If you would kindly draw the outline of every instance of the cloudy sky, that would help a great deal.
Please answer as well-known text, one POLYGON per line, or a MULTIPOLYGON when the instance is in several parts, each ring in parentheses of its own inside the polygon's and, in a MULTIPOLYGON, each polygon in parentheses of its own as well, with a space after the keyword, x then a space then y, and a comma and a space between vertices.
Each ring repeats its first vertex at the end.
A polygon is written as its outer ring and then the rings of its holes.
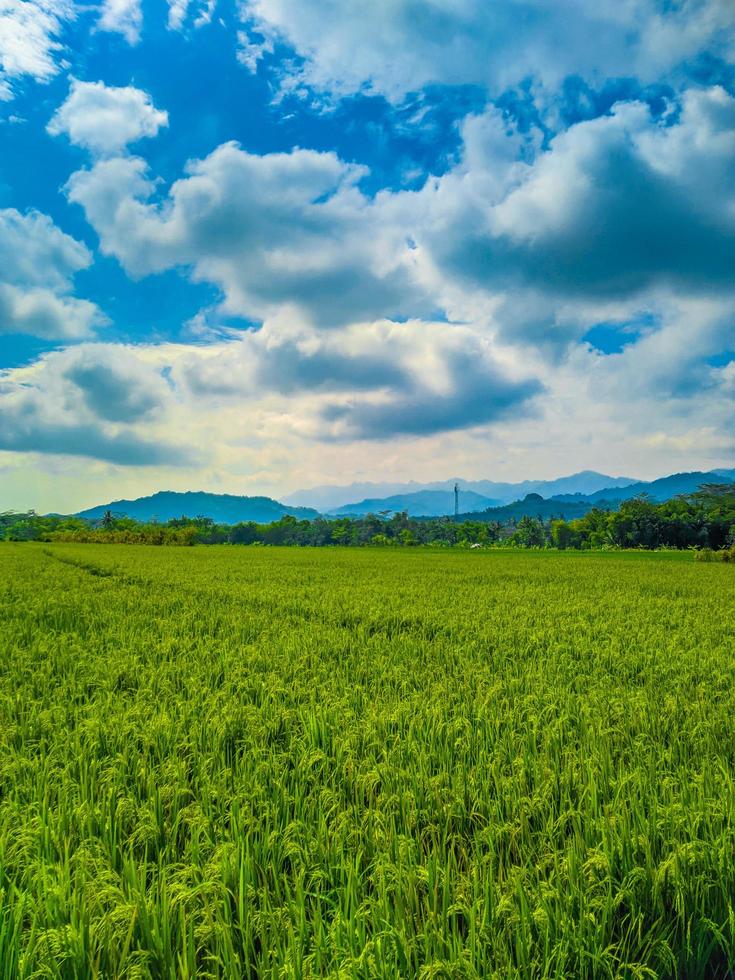
POLYGON ((299 487, 364 480, 551 477, 585 468, 649 479, 676 470, 735 466, 735 21, 731 0, 594 0, 240 0, 0 0, 0 508, 69 510, 165 488, 282 495, 299 487))

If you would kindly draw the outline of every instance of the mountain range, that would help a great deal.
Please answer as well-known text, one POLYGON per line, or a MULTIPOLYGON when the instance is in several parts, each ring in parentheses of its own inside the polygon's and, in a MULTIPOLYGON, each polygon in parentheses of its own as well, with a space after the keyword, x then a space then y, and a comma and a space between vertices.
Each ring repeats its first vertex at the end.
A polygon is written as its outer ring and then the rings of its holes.
POLYGON ((405 511, 412 517, 430 517, 454 514, 454 483, 460 487, 459 503, 461 515, 501 521, 509 517, 532 516, 580 516, 595 506, 616 507, 622 501, 645 493, 654 501, 663 501, 682 494, 691 494, 707 483, 735 483, 735 468, 673 474, 653 481, 635 481, 587 471, 550 481, 525 481, 514 484, 489 481, 445 481, 433 484, 354 484, 349 487, 323 487, 292 494, 282 503, 269 497, 191 492, 164 491, 132 500, 119 500, 86 509, 75 515, 90 520, 100 520, 109 509, 115 516, 124 515, 143 522, 154 521, 164 522, 183 515, 190 517, 203 516, 224 524, 251 521, 269 523, 287 515, 310 521, 321 514, 355 517, 369 513, 396 513, 405 511), (295 500, 318 498, 325 502, 337 500, 347 491, 367 487, 375 488, 404 486, 411 489, 382 496, 377 494, 340 505, 313 507, 298 505, 295 500))
MULTIPOLYGON (((357 503, 348 504, 330 511, 331 516, 356 516, 384 511, 398 512, 405 511, 412 516, 421 517, 449 515, 454 513, 454 490, 433 490, 425 489, 411 493, 399 494, 382 498, 368 498, 357 503)), ((470 490, 463 489, 460 496, 462 509, 477 511, 501 505, 503 501, 485 496, 470 490)))
MULTIPOLYGON (((524 498, 528 493, 537 493, 546 498, 561 494, 572 493, 590 494, 608 487, 624 487, 640 481, 630 477, 616 477, 588 470, 551 480, 527 480, 515 483, 486 480, 467 480, 459 478, 423 483, 413 481, 405 483, 354 483, 344 486, 324 485, 305 490, 299 490, 285 497, 284 501, 287 505, 312 507, 324 513, 333 513, 346 506, 365 505, 369 502, 419 493, 423 491, 443 491, 451 495, 451 509, 439 513, 453 513, 453 486, 458 483, 462 497, 465 493, 473 492, 501 504, 508 503, 524 498)), ((465 507, 460 499, 460 506, 465 507)))
MULTIPOLYGON (((615 506, 620 502, 645 493, 654 500, 663 501, 675 496, 694 492, 706 483, 726 483, 735 481, 735 469, 727 470, 675 474, 648 482, 609 477, 589 471, 551 481, 526 481, 516 484, 502 484, 489 481, 456 481, 459 486, 459 508, 461 514, 478 513, 488 509, 520 504, 532 497, 527 509, 529 516, 540 516, 549 509, 538 506, 537 497, 556 503, 587 505, 586 510, 603 502, 615 506), (493 495, 479 493, 479 487, 493 495)), ((450 489, 437 490, 426 488, 384 497, 371 497, 333 509, 328 513, 340 516, 356 516, 390 510, 394 512, 406 511, 410 516, 438 516, 454 514, 454 482, 450 481, 450 489)), ((575 509, 574 517, 585 510, 575 509)))

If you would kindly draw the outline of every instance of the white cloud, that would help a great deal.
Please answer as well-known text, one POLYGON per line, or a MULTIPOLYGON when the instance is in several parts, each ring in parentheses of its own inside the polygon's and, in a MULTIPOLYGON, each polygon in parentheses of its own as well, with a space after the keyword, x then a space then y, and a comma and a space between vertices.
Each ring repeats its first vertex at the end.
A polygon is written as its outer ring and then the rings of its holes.
POLYGON ((89 337, 95 328, 105 322, 97 306, 92 302, 70 296, 59 296, 47 288, 23 289, 0 281, 0 333, 20 333, 46 339, 72 339, 89 337))
POLYGON ((73 175, 66 188, 70 200, 81 205, 100 238, 102 252, 116 256, 131 275, 140 276, 177 266, 190 267, 193 280, 217 284, 225 295, 224 313, 262 319, 290 303, 326 327, 377 316, 423 315, 432 307, 416 277, 414 256, 399 222, 390 213, 391 197, 370 202, 356 186, 364 169, 340 161, 335 154, 303 150, 257 157, 228 142, 203 159, 188 164, 188 176, 176 181, 161 204, 151 200, 156 187, 147 175, 145 162, 137 158, 108 160, 73 175))
POLYGON ((259 63, 266 54, 273 53, 274 49, 274 41, 272 37, 260 37, 260 39, 254 39, 249 32, 241 30, 237 32, 237 60, 253 75, 257 70, 259 63))
POLYGON ((0 333, 24 333, 48 339, 74 339, 88 336, 107 320, 95 304, 71 295, 74 275, 91 264, 91 256, 86 246, 62 232, 48 216, 33 211, 23 214, 14 209, 1 209, 0 214, 0 333))
POLYGON ((118 153, 130 144, 143 138, 156 136, 160 128, 168 126, 168 113, 155 108, 148 94, 134 87, 110 87, 101 82, 84 82, 73 79, 69 95, 50 121, 47 128, 52 135, 66 134, 71 142, 96 154, 107 155, 118 153))
POLYGON ((486 296, 486 318, 494 319, 506 338, 565 344, 584 333, 590 304, 618 302, 640 309, 662 291, 729 290, 735 254, 735 196, 730 174, 735 138, 735 99, 719 88, 685 93, 681 117, 674 125, 657 122, 642 103, 619 103, 609 115, 574 125, 541 150, 538 134, 515 134, 495 109, 464 121, 464 156, 454 169, 417 192, 381 193, 369 199, 358 188, 365 169, 341 161, 335 154, 303 150, 257 156, 230 142, 187 166, 187 174, 161 195, 142 158, 112 158, 73 175, 66 188, 70 200, 83 206, 105 253, 116 256, 131 275, 141 276, 177 267, 187 270, 193 279, 218 285, 224 296, 222 314, 261 319, 274 315, 286 304, 308 315, 313 323, 332 327, 374 318, 428 317, 439 308, 456 320, 476 315, 479 295, 486 296), (691 175, 707 174, 702 183, 691 175))
POLYGON ((190 4, 190 0, 168 0, 169 4, 168 27, 174 30, 180 30, 183 26, 188 10, 190 4))
POLYGON ((56 370, 56 378, 63 382, 67 390, 65 401, 69 404, 71 395, 75 400, 77 410, 83 407, 92 418, 115 423, 134 423, 143 420, 149 421, 160 416, 172 398, 172 392, 159 369, 136 355, 134 349, 118 345, 87 344, 59 353, 50 354, 45 362, 46 366, 56 370))
POLYGON ((168 0, 169 10, 168 25, 171 30, 183 30, 188 18, 193 18, 193 27, 198 28, 211 22, 216 5, 217 0, 168 0))
POLYGON ((88 267, 91 262, 91 256, 86 246, 60 230, 48 216, 36 211, 31 211, 24 214, 12 208, 0 209, 0 275, 15 283, 49 287, 59 290, 68 288, 70 280, 75 273, 88 267))
POLYGON ((0 100, 12 98, 12 84, 14 80, 27 76, 45 83, 59 71, 58 59, 63 47, 59 39, 65 22, 74 17, 74 4, 69 0, 0 0, 0 100))
POLYGON ((441 323, 366 323, 342 332, 324 334, 285 316, 239 338, 207 346, 85 344, 46 354, 29 366, 0 372, 0 451, 89 458, 122 467, 188 467, 190 473, 209 467, 233 480, 245 461, 269 467, 304 458, 304 453, 323 459, 330 444, 336 456, 345 454, 344 443, 357 439, 386 455, 393 436, 419 442, 469 426, 488 428, 511 413, 522 418, 538 388, 525 372, 508 366, 474 330, 441 323))
POLYGON ((352 0, 325 0, 317 5, 309 0, 241 0, 242 21, 267 37, 280 37, 306 59, 299 76, 305 83, 336 94, 359 91, 366 86, 396 100, 429 84, 477 84, 496 92, 532 76, 554 88, 566 75, 580 75, 594 81, 615 77, 636 75, 644 80, 659 78, 706 47, 713 55, 733 55, 735 31, 731 0, 692 0, 663 9, 658 0, 557 0, 553 4, 543 0, 378 0, 368 4, 357 4, 352 0))
POLYGON ((134 45, 139 41, 143 21, 142 4, 141 0, 103 0, 100 17, 97 25, 99 30, 121 34, 129 44, 134 45))

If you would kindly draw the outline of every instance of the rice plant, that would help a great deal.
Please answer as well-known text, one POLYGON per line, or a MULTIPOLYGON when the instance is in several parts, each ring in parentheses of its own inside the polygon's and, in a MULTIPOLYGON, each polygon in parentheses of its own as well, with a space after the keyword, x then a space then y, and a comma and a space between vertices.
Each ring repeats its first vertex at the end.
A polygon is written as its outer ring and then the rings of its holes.
POLYGON ((688 978, 728 977, 735 964, 735 580, 732 566, 674 554, 453 552, 210 547, 195 549, 7 543, 0 553, 0 978, 118 978, 688 978))

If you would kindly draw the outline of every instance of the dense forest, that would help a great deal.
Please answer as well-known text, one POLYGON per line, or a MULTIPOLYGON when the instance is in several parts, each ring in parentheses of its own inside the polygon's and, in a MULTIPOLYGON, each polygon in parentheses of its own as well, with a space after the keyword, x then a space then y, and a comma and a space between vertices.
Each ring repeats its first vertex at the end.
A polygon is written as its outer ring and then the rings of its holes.
POLYGON ((378 515, 300 520, 290 515, 265 525, 256 523, 218 524, 206 517, 182 517, 163 524, 145 524, 107 512, 101 520, 91 521, 75 517, 43 516, 30 512, 0 514, 0 539, 110 543, 142 543, 158 545, 228 544, 312 546, 507 546, 527 548, 588 549, 643 548, 698 549, 705 557, 711 552, 728 558, 735 553, 735 487, 710 485, 696 493, 657 504, 643 497, 622 502, 617 510, 594 509, 573 521, 525 515, 503 523, 486 519, 410 518, 404 512, 388 517, 378 515))

